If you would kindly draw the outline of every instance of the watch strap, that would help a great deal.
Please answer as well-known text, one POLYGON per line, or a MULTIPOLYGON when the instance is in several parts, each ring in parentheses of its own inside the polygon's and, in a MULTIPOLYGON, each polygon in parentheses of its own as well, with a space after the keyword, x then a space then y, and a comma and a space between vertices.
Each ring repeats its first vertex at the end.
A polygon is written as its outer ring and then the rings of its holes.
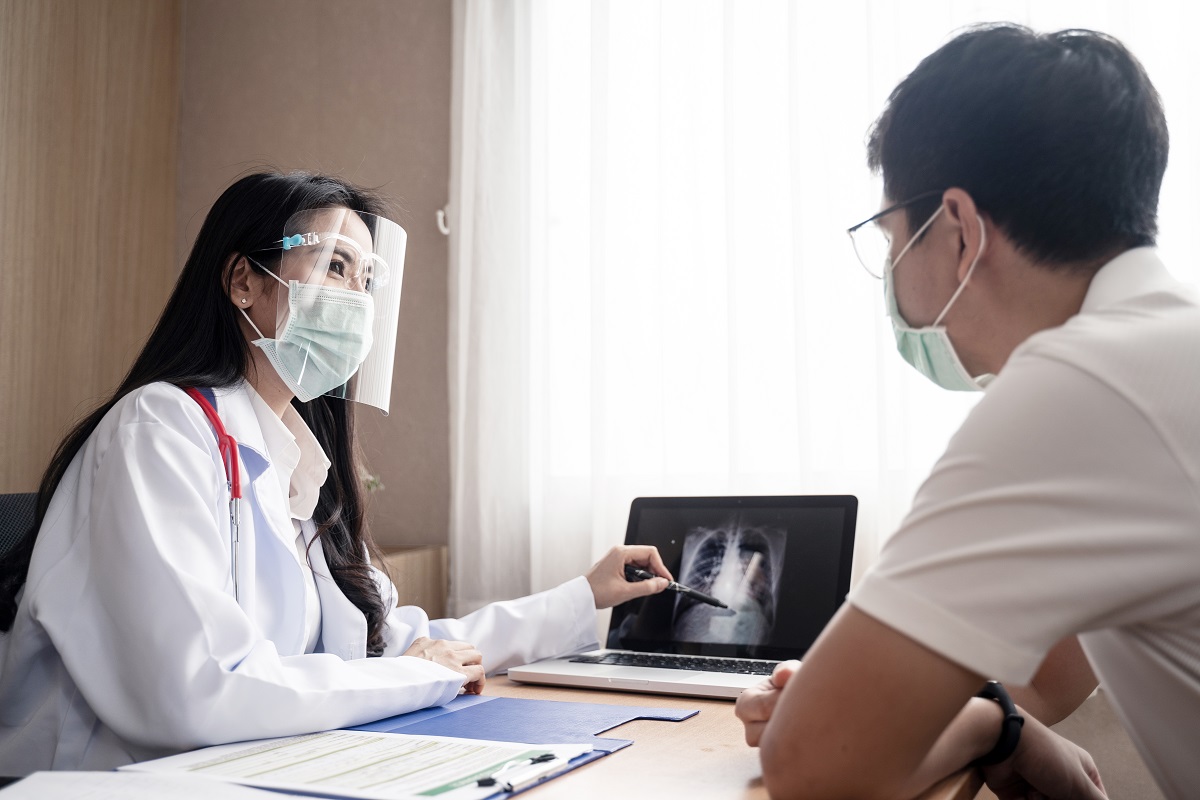
POLYGON ((972 762, 974 766, 987 766, 1001 763, 1013 755, 1019 743, 1024 719, 1003 686, 998 681, 988 681, 984 688, 975 696, 992 700, 999 704, 1005 716, 1002 725, 999 738, 992 750, 972 762))

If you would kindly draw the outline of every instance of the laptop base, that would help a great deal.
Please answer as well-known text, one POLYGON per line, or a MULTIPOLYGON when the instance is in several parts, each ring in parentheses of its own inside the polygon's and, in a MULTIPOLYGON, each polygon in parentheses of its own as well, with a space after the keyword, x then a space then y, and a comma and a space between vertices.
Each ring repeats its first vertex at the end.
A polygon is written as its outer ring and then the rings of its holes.
POLYGON ((565 656, 510 669, 507 676, 515 682, 632 692, 728 699, 736 699, 743 690, 764 681, 764 676, 738 674, 580 663, 570 660, 576 656, 565 656))

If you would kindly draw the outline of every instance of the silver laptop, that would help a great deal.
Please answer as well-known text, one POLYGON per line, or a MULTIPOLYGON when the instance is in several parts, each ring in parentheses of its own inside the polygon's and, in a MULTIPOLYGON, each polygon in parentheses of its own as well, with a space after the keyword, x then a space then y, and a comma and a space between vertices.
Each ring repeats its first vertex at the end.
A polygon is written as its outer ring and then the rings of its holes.
POLYGON ((747 496, 741 497, 638 498, 632 502, 625 543, 655 545, 678 583, 720 601, 727 609, 674 590, 632 601, 613 608, 605 649, 539 662, 508 670, 513 681, 602 689, 731 698, 763 679, 782 660, 802 657, 845 599, 849 587, 858 500, 852 496, 747 496))

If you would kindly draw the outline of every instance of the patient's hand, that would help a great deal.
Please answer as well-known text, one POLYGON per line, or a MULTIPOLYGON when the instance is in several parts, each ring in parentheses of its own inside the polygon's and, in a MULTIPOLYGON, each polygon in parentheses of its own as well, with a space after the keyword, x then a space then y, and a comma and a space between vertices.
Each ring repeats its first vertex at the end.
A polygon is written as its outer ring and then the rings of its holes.
POLYGON ((481 694, 485 683, 485 673, 482 664, 482 655, 473 645, 465 642, 418 637, 403 655, 421 658, 432 661, 462 674, 466 679, 463 688, 467 694, 481 694))
POLYGON ((633 599, 662 592, 673 578, 665 566, 656 547, 635 545, 614 546, 585 574, 594 595, 596 609, 608 608, 633 599), (625 574, 626 565, 644 569, 659 577, 638 581, 627 581, 625 574))
POLYGON ((755 686, 747 689, 738 697, 734 712, 744 725, 747 744, 753 747, 758 746, 766 725, 770 718, 786 683, 800 669, 800 661, 788 660, 778 664, 770 677, 755 686))
POLYGON ((1067 797, 1085 800, 1100 800, 1107 797, 1102 780, 1091 756, 1086 751, 1052 731, 1035 718, 1025 713, 1025 719, 1017 749, 1009 759, 999 764, 983 768, 986 783, 1000 800, 1017 800, 1028 797, 1067 797))

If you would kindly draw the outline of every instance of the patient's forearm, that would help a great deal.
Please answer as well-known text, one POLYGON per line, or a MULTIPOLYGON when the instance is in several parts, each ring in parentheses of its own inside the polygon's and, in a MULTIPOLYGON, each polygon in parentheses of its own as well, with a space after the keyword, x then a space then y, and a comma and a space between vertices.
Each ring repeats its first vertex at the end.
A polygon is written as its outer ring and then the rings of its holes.
POLYGON ((917 768, 905 783, 900 797, 914 797, 938 781, 991 751, 999 739, 1004 715, 1000 705, 990 699, 972 698, 941 735, 917 768))

